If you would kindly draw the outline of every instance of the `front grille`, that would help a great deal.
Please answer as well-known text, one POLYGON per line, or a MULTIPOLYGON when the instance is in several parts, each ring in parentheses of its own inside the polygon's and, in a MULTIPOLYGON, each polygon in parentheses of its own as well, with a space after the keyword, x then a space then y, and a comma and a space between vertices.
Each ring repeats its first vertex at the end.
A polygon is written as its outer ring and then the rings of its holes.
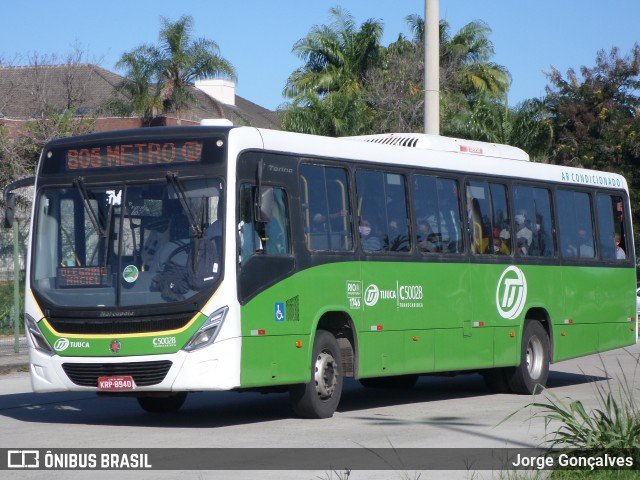
POLYGON ((54 316, 49 316, 47 319, 52 327, 59 333, 64 334, 92 334, 115 335, 138 333, 153 332, 182 329, 193 317, 194 312, 189 312, 185 314, 183 313, 168 315, 125 317, 97 318, 83 317, 85 318, 77 318, 54 316))
POLYGON ((106 364, 94 363, 90 364, 80 363, 63 363, 62 367, 69 378, 75 385, 90 387, 98 387, 98 377, 119 376, 132 376, 137 387, 148 386, 159 384, 163 381, 172 365, 171 361, 166 360, 164 361, 137 362, 127 363, 110 363, 106 364))

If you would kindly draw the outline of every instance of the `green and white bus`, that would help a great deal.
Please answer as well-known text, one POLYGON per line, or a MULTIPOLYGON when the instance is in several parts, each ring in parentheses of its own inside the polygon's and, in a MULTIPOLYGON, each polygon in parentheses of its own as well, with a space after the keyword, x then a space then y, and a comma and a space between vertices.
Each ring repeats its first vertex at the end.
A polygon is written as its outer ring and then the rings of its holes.
POLYGON ((546 382, 550 363, 634 344, 637 339, 635 304, 635 260, 627 182, 617 174, 530 162, 525 152, 514 147, 418 134, 393 134, 338 139, 227 125, 206 125, 115 131, 54 140, 45 146, 37 169, 26 280, 25 322, 29 345, 31 379, 35 392, 92 391, 102 395, 132 395, 147 412, 175 411, 181 407, 188 392, 237 390, 288 391, 294 411, 302 417, 330 418, 338 406, 345 377, 353 377, 366 386, 412 386, 420 375, 444 372, 480 372, 495 392, 531 393, 546 382))

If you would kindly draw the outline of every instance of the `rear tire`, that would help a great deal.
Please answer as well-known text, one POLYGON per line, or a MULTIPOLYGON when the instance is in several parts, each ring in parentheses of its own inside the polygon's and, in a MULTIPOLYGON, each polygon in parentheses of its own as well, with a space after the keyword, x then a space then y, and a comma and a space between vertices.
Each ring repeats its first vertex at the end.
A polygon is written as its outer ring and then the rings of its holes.
POLYGON ((181 408, 185 401, 187 396, 187 392, 182 392, 166 396, 141 396, 137 397, 138 403, 146 412, 153 413, 172 413, 176 412, 181 408))
POLYGON ((312 355, 311 372, 310 382, 306 384, 295 385, 290 388, 290 402, 295 413, 299 416, 307 418, 330 418, 336 410, 340 400, 343 383, 343 370, 341 362, 341 352, 335 337, 330 332, 323 330, 318 330, 315 337, 312 355))
POLYGON ((546 331, 540 322, 535 320, 529 320, 525 322, 523 331, 520 362, 519 366, 507 369, 507 381, 510 388, 513 393, 522 394, 532 394, 539 393, 546 384, 548 377, 550 358, 550 346, 549 337, 546 331))

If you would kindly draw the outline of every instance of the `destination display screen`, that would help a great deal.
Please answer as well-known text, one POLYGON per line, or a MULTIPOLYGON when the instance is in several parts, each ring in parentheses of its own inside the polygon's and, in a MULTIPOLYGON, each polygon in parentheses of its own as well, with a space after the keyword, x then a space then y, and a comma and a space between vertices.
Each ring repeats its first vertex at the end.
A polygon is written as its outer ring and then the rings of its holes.
POLYGON ((93 173, 100 174, 114 174, 127 176, 130 171, 152 170, 171 171, 203 165, 224 165, 226 161, 228 132, 205 127, 164 127, 95 133, 74 137, 54 139, 45 146, 38 168, 38 175, 43 179, 50 175, 66 175, 90 177, 93 173))
POLYGON ((198 140, 186 140, 174 141, 142 142, 118 143, 89 147, 65 149, 65 171, 81 171, 110 168, 125 168, 158 165, 168 166, 178 164, 201 162, 203 147, 203 142, 198 140))
POLYGON ((90 267, 58 267, 57 276, 57 285, 59 288, 80 287, 91 287, 110 286, 110 278, 106 268, 102 266, 90 267))

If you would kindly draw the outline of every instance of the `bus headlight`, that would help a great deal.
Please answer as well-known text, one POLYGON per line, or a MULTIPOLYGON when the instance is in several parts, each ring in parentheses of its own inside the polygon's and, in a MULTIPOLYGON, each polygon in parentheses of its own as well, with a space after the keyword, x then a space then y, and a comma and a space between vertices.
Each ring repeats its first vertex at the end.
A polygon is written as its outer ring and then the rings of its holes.
POLYGON ((195 334, 184 348, 185 351, 193 351, 210 345, 215 339, 225 318, 229 308, 227 306, 217 310, 210 315, 207 320, 195 334))
POLYGON ((33 346, 39 351, 51 356, 55 353, 37 325, 37 322, 29 315, 25 313, 25 323, 27 331, 31 339, 33 346))

